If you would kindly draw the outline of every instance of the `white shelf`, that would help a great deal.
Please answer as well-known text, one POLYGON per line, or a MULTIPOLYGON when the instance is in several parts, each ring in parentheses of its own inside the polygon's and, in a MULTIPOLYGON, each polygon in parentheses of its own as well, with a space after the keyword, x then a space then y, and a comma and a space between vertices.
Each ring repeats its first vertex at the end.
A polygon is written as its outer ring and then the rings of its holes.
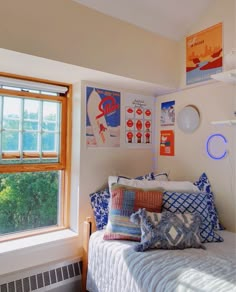
POLYGON ((236 127, 236 120, 224 120, 222 121, 212 121, 211 124, 214 125, 223 125, 234 126, 235 125, 236 127))
POLYGON ((211 75, 211 78, 219 81, 227 83, 236 84, 236 69, 232 69, 234 70, 231 70, 215 74, 211 75))

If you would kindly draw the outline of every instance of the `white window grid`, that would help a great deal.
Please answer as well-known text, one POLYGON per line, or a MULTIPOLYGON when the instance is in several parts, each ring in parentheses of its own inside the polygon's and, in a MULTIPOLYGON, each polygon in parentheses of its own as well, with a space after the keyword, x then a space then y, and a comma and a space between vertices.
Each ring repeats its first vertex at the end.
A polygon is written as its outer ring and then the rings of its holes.
MULTIPOLYGON (((39 104, 38 119, 24 119, 24 105, 26 100, 32 100, 31 98, 23 98, 16 96, 14 97, 10 96, 10 98, 18 98, 21 103, 21 108, 19 118, 8 118, 8 120, 13 119, 11 120, 19 121, 19 128, 17 129, 3 128, 3 121, 4 119, 3 114, 4 102, 4 98, 9 97, 5 94, 0 96, 0 164, 23 163, 35 163, 58 162, 60 150, 61 121, 61 106, 60 102, 51 100, 33 99, 33 100, 37 100, 39 104), (2 135, 5 131, 18 133, 18 150, 14 151, 4 151, 2 144, 2 135), (24 151, 23 146, 23 133, 33 133, 37 134, 37 150, 33 151, 28 150, 24 151), (57 104, 57 108, 56 119, 55 121, 43 119, 43 105, 48 102, 57 104), (43 137, 44 134, 54 134, 54 141, 55 149, 52 151, 43 151, 42 147, 43 137), (38 130, 30 130, 24 128, 24 122, 38 122, 38 130), (3 159, 3 153, 7 153, 9 154, 17 152, 21 155, 19 159, 15 158, 9 159, 3 159), (35 159, 29 158, 24 158, 23 152, 32 153, 38 153, 39 157, 35 159), (48 130, 43 128, 43 123, 45 122, 55 125, 55 130, 48 130), (50 158, 50 155, 46 157, 42 157, 44 152, 49 153, 56 153, 57 157, 50 158)), ((15 90, 20 91, 52 96, 58 96, 57 93, 48 92, 39 90, 34 90, 26 89, 15 87, 4 86, 0 86, 0 88, 11 90, 15 90)))

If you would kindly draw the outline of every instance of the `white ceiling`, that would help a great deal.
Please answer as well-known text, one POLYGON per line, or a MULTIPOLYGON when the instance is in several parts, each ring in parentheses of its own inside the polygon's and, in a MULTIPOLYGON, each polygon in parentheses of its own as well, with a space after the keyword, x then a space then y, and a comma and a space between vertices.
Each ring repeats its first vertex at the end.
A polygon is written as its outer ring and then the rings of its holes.
POLYGON ((206 10, 210 9, 210 5, 216 0, 72 0, 74 1, 103 13, 135 25, 150 31, 174 40, 180 40, 187 35, 193 26, 204 14, 206 10))

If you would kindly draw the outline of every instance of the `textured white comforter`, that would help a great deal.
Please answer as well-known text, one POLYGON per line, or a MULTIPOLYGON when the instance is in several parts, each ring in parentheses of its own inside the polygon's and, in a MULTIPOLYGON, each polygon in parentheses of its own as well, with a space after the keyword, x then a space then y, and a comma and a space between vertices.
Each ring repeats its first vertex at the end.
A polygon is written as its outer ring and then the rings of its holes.
POLYGON ((87 290, 91 292, 137 292, 151 292, 155 291, 160 292, 184 291, 199 292, 222 292, 227 291, 231 292, 236 291, 236 234, 225 231, 218 232, 224 239, 224 243, 211 243, 205 244, 207 250, 197 249, 173 250, 152 250, 139 253, 132 250, 132 246, 136 244, 135 242, 125 241, 103 241, 103 231, 97 231, 91 235, 89 246, 89 255, 87 285, 87 290))

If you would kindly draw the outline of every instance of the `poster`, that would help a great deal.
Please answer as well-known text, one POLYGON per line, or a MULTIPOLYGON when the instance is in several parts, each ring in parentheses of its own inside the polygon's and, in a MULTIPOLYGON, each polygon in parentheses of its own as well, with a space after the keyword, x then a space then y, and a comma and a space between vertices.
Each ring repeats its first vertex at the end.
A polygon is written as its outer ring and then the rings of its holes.
POLYGON ((120 147, 120 92, 113 91, 109 90, 92 87, 86 87, 86 142, 88 147, 120 147))
POLYGON ((222 72, 222 65, 223 63, 222 58, 223 54, 222 41, 222 23, 220 23, 215 25, 197 33, 186 38, 186 81, 187 85, 211 79, 211 75, 217 73, 222 72))
POLYGON ((173 126, 175 122, 175 101, 167 101, 169 102, 165 102, 161 103, 161 112, 160 125, 163 126, 173 126))
POLYGON ((154 130, 153 132, 154 122, 154 111, 153 113, 154 105, 154 97, 137 95, 138 94, 129 94, 127 93, 125 97, 125 139, 126 145, 134 146, 139 147, 146 145, 151 145, 153 142, 153 136, 154 130))
POLYGON ((162 130, 164 131, 160 131, 160 155, 169 156, 174 156, 174 131, 172 130, 162 130))

